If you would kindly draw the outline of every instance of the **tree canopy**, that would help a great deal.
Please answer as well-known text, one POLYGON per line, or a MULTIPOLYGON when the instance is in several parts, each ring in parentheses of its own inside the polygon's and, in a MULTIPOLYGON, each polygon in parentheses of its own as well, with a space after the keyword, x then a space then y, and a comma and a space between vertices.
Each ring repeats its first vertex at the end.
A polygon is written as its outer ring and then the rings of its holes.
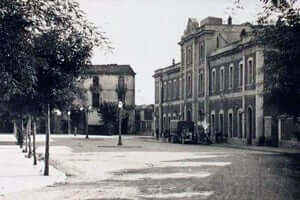
MULTIPOLYGON (((264 86, 265 104, 274 107, 278 111, 277 114, 285 114, 295 116, 299 116, 300 112, 300 62, 300 15, 299 13, 300 9, 299 0, 260 0, 263 4, 263 12, 258 15, 257 19, 258 25, 255 31, 257 41, 264 46, 265 64, 263 70, 265 75, 264 78, 264 86)), ((239 3, 243 0, 237 0, 236 3, 239 3)))
POLYGON ((33 0, 2 0, 0 3, 0 44, 2 48, 0 50, 0 100, 4 108, 12 112, 30 112, 43 113, 46 104, 50 104, 52 107, 65 108, 71 104, 75 97, 79 95, 80 91, 78 87, 78 77, 82 77, 85 73, 86 66, 90 65, 93 47, 111 48, 109 42, 103 32, 99 32, 97 28, 87 20, 83 11, 79 8, 79 4, 72 0, 51 0, 47 1, 33 0))

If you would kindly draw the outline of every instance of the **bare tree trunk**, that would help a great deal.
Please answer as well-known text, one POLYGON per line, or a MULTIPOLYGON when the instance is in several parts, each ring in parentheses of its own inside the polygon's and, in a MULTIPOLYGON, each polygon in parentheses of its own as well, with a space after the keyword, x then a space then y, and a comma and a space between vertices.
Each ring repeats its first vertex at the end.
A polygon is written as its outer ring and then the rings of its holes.
POLYGON ((27 128, 28 142, 28 158, 31 158, 32 153, 31 142, 31 116, 30 116, 27 123, 27 128))
POLYGON ((49 176, 49 148, 50 126, 50 106, 48 103, 47 114, 47 125, 46 134, 45 151, 45 161, 44 176, 49 176))
POLYGON ((27 132, 24 131, 24 121, 22 118, 21 123, 21 125, 22 135, 26 136, 24 137, 25 141, 25 149, 22 151, 26 153, 28 151, 27 148, 28 144, 27 140, 28 136, 27 138, 27 132))
POLYGON ((36 122, 37 121, 33 120, 33 156, 34 160, 33 164, 36 165, 37 165, 36 150, 36 122))
POLYGON ((86 139, 90 138, 89 137, 88 132, 88 110, 87 107, 84 111, 85 125, 85 131, 86 139))

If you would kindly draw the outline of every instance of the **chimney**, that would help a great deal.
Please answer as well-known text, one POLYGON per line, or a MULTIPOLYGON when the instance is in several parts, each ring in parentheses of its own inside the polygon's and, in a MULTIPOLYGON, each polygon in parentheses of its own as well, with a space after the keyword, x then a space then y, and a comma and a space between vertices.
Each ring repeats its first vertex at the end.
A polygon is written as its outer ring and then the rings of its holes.
POLYGON ((172 65, 175 65, 175 59, 173 57, 172 61, 172 65))
POLYGON ((228 25, 232 25, 232 17, 230 15, 228 18, 228 25))

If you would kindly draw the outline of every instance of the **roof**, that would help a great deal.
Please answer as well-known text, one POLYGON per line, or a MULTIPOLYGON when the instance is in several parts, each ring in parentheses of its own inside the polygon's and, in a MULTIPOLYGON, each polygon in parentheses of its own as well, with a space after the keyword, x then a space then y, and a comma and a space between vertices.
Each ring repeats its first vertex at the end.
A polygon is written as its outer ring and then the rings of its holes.
POLYGON ((120 75, 133 75, 137 74, 135 73, 130 65, 124 65, 112 64, 109 64, 105 65, 92 65, 88 67, 88 73, 90 73, 95 74, 93 73, 99 74, 103 74, 120 75))
POLYGON ((154 73, 153 77, 155 77, 160 74, 163 73, 172 73, 176 72, 180 70, 181 64, 182 63, 178 62, 166 67, 160 68, 154 71, 154 73))

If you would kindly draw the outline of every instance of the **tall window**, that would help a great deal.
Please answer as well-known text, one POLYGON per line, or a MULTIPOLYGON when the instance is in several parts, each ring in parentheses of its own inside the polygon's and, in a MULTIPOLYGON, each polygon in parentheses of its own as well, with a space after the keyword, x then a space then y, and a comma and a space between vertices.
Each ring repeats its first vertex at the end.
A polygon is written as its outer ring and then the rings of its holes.
POLYGON ((97 76, 93 77, 93 85, 94 87, 98 87, 99 85, 99 78, 100 77, 97 76))
POLYGON ((199 45, 199 63, 203 60, 205 56, 204 57, 205 53, 204 50, 204 46, 203 42, 200 42, 199 45))
POLYGON ((164 81, 163 88, 163 97, 164 101, 167 101, 168 92, 167 83, 168 82, 164 81))
POLYGON ((211 116, 211 133, 214 133, 215 131, 215 113, 216 112, 212 111, 211 116))
POLYGON ((192 65, 193 63, 193 57, 192 46, 188 46, 187 49, 187 55, 186 55, 187 57, 186 62, 187 60, 187 65, 192 65))
POLYGON ((172 91, 173 93, 172 88, 172 81, 169 81, 168 84, 168 100, 171 100, 172 98, 172 91))
POLYGON ((250 59, 248 61, 248 84, 252 84, 253 82, 254 71, 253 66, 253 61, 254 60, 250 59))
POLYGON ((99 93, 92 93, 92 107, 99 107, 100 103, 100 98, 99 93))
POLYGON ((220 89, 221 91, 224 90, 225 81, 224 76, 224 67, 221 67, 220 70, 220 89))
POLYGON ((230 65, 229 68, 229 88, 233 88, 233 84, 234 84, 233 80, 234 74, 233 69, 233 65, 230 65))
POLYGON ((187 95, 190 97, 192 94, 192 79, 191 75, 188 75, 187 84, 187 95))
POLYGON ((211 86, 212 92, 215 92, 216 90, 216 69, 213 69, 212 72, 211 86))
POLYGON ((199 94, 203 94, 204 92, 204 83, 203 76, 203 72, 200 72, 199 77, 199 94))
POLYGON ((159 101, 159 83, 155 81, 155 103, 158 103, 159 101))
POLYGON ((216 43, 216 48, 220 48, 220 41, 219 36, 217 36, 216 43))
POLYGON ((243 85, 243 64, 244 63, 240 62, 239 67, 239 86, 242 87, 243 85))
POLYGON ((176 95, 177 89, 177 83, 175 78, 173 81, 173 88, 172 86, 173 94, 173 99, 176 99, 177 93, 176 95))
POLYGON ((120 76, 118 80, 118 87, 121 88, 125 88, 125 83, 124 76, 120 76))

